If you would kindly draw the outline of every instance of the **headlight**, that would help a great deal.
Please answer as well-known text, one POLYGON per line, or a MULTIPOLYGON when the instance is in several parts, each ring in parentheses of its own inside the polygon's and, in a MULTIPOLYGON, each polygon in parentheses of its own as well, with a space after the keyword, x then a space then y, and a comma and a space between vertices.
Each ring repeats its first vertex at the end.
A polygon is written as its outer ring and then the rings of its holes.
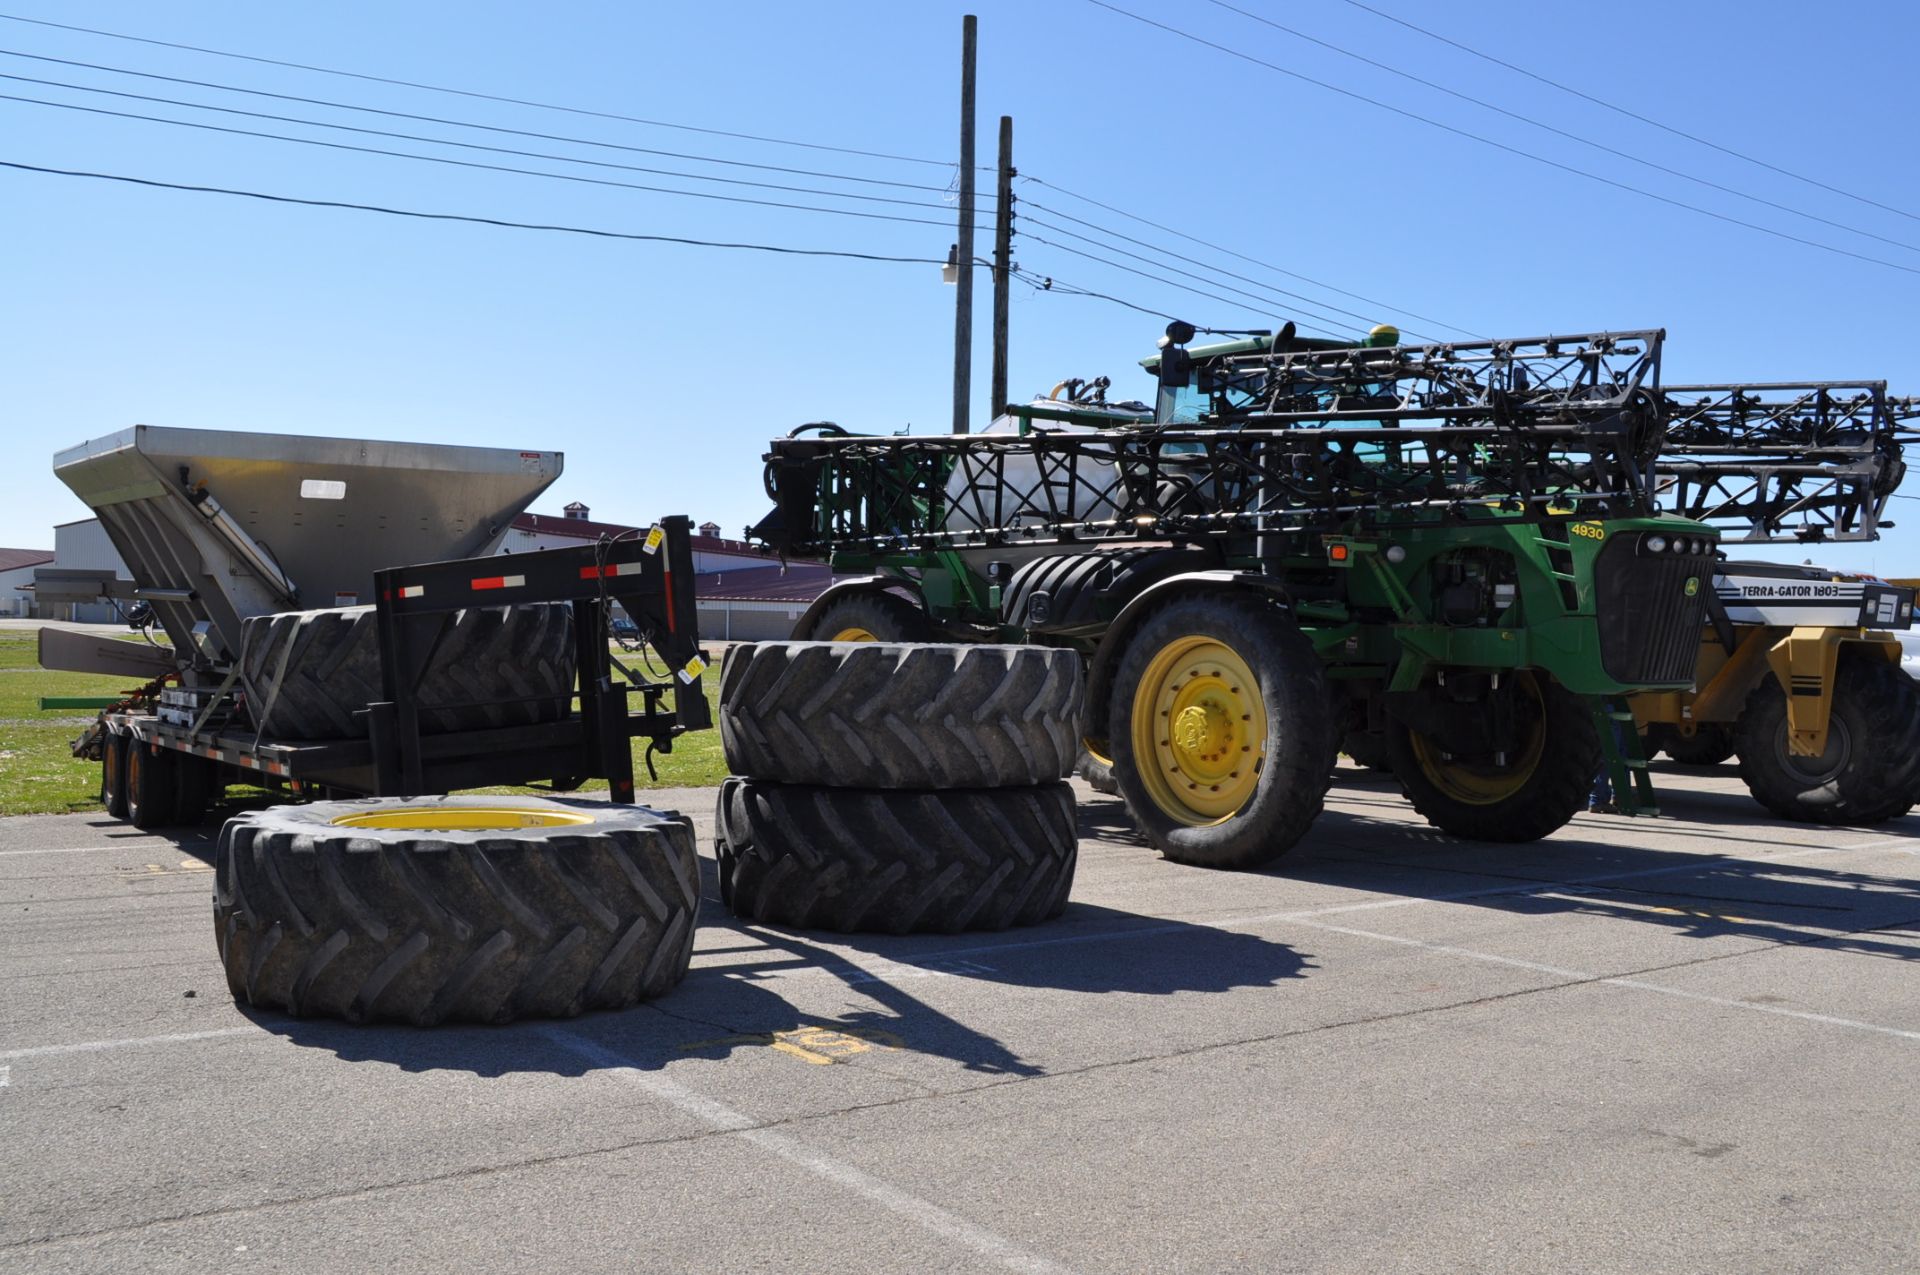
POLYGON ((1666 550, 1668 543, 1664 536, 1652 535, 1645 540, 1645 546, 1650 553, 1660 553, 1666 550))

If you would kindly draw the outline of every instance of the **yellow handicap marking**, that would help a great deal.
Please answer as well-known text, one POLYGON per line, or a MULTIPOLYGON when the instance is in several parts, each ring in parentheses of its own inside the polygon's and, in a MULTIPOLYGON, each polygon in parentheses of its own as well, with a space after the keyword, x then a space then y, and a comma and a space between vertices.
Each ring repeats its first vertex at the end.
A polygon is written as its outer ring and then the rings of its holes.
POLYGON ((1555 892, 1541 894, 1542 898, 1565 900, 1603 908, 1628 910, 1646 913, 1684 917, 1696 920, 1738 924, 1761 924, 1759 920, 1731 914, 1719 913, 1703 909, 1675 907, 1645 903, 1617 897, 1600 898, 1555 892))
POLYGON ((679 1047, 682 1052, 699 1052, 704 1050, 745 1046, 769 1047, 813 1065, 828 1065, 875 1048, 898 1049, 904 1046, 904 1039, 889 1032, 864 1028, 837 1029, 808 1024, 799 1028, 776 1032, 744 1034, 684 1044, 679 1047))
POLYGON ((182 859, 177 868, 170 868, 154 863, 147 863, 138 868, 124 867, 118 870, 132 877, 143 878, 151 876, 182 875, 197 872, 209 872, 213 870, 211 865, 197 859, 182 859))
POLYGON ((1758 924, 1758 920, 1727 914, 1723 914, 1697 909, 1687 909, 1650 905, 1643 905, 1643 910, 1655 913, 1731 923, 1758 924))

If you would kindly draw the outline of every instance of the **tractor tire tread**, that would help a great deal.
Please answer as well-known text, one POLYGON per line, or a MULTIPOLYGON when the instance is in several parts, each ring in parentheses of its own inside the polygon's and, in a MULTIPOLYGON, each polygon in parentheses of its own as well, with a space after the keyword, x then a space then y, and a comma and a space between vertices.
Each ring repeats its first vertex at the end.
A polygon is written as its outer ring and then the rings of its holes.
POLYGON ((1050 920, 1065 910, 1077 862, 1077 825, 1072 787, 1063 782, 1016 788, 956 790, 864 790, 770 783, 734 777, 722 784, 716 817, 716 856, 723 873, 721 895, 736 916, 754 923, 838 932, 937 933, 1002 929, 1050 920))
POLYGON ((846 643, 763 643, 736 647, 725 663, 721 681, 719 722, 726 759, 732 772, 772 782, 851 788, 986 788, 1050 783, 1069 774, 1079 750, 1080 657, 1071 650, 1037 647, 850 642, 846 643))
POLYGON ((563 1018, 594 1009, 621 1009, 668 992, 684 976, 690 959, 699 899, 696 841, 688 820, 641 809, 580 802, 573 809, 600 808, 593 824, 538 837, 511 830, 459 835, 421 831, 375 838, 366 831, 280 817, 280 811, 363 810, 373 803, 355 801, 251 811, 227 821, 218 839, 213 916, 220 957, 237 1001, 294 1015, 431 1025, 456 1021, 500 1023, 523 1017, 563 1018))

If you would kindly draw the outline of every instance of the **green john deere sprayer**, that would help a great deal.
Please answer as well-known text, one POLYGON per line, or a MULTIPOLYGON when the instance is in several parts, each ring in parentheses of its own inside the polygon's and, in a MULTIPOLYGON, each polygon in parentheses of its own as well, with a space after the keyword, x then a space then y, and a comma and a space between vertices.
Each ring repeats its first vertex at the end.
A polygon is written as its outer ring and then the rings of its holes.
POLYGON ((1604 763, 1631 810, 1651 806, 1624 696, 1691 685, 1717 541, 1708 527, 1657 513, 1650 462, 1658 447, 1659 330, 1408 347, 1339 347, 1281 334, 1190 352, 1193 328, 1174 323, 1153 366, 1161 386, 1151 421, 1047 407, 1014 408, 985 435, 869 438, 811 425, 771 444, 766 479, 776 507, 754 533, 785 555, 823 557, 856 577, 836 583, 801 619, 796 638, 1029 642, 1077 648, 1088 659, 1087 745, 1110 769, 1134 819, 1167 858, 1208 866, 1252 867, 1285 853, 1319 814, 1340 737, 1356 727, 1382 736, 1390 764, 1417 809, 1442 830, 1488 840, 1527 841, 1553 832, 1579 808, 1604 763))

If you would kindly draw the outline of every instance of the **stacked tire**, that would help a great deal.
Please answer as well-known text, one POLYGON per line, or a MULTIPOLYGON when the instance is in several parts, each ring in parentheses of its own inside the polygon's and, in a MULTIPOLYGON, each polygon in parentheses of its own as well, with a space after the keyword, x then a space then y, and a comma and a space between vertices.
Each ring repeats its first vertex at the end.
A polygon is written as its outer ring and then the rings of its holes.
POLYGON ((759 643, 733 648, 722 672, 719 724, 729 768, 718 802, 716 844, 722 899, 735 915, 753 922, 841 932, 958 932, 1031 924, 1058 916, 1066 906, 1077 861, 1075 802, 1067 777, 1079 756, 1082 665, 1074 651, 1042 647, 856 641, 759 643))

